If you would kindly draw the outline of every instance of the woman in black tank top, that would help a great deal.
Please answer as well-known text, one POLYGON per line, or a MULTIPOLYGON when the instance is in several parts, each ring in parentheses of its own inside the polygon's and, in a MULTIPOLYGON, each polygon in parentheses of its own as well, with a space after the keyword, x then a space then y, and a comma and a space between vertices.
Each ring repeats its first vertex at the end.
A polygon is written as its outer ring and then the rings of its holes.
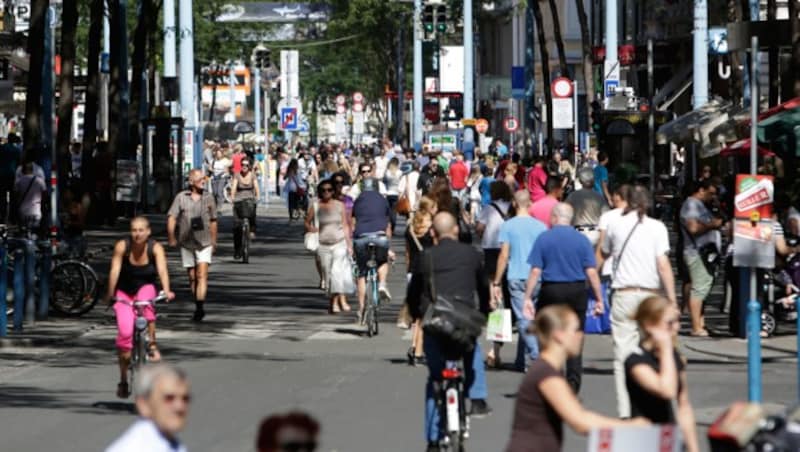
MULTIPOLYGON (((130 237, 117 242, 114 248, 109 275, 108 289, 105 299, 106 304, 115 299, 114 309, 116 316, 118 333, 116 340, 120 373, 120 381, 117 387, 117 397, 126 398, 130 393, 127 378, 127 372, 130 361, 136 313, 132 302, 136 300, 150 300, 157 296, 156 284, 160 280, 161 286, 169 301, 175 297, 171 290, 164 248, 157 242, 150 238, 150 228, 148 220, 143 217, 136 217, 131 222, 130 237)), ((146 306, 144 310, 144 317, 148 320, 149 353, 151 361, 160 361, 160 356, 155 338, 155 312, 152 306, 146 306)))

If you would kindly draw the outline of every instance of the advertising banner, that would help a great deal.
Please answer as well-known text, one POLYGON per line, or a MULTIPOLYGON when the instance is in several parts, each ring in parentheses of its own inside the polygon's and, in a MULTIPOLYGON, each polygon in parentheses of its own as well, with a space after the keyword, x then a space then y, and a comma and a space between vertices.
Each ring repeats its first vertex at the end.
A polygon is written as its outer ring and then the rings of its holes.
POLYGON ((734 221, 733 226, 734 248, 734 266, 741 267, 773 268, 775 261, 775 250, 774 223, 772 219, 772 206, 774 199, 774 184, 771 176, 743 174, 738 174, 736 180, 734 206, 734 221))

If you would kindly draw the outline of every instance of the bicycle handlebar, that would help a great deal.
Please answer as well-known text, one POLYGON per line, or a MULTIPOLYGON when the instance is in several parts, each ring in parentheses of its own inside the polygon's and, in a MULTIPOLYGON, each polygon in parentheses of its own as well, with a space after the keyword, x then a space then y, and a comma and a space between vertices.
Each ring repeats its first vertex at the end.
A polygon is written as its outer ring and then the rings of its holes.
MULTIPOLYGON (((136 307, 141 306, 154 305, 158 302, 162 302, 167 300, 167 295, 164 291, 160 291, 156 297, 150 300, 134 300, 132 305, 136 307)), ((115 297, 111 298, 112 304, 117 301, 120 301, 115 297)))

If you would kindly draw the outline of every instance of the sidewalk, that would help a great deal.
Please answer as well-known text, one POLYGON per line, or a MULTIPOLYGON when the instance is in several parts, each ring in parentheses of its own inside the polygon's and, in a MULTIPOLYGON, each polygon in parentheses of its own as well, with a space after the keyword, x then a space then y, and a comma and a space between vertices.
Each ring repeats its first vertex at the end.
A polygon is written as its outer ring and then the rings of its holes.
MULTIPOLYGON (((747 362, 748 346, 746 339, 727 337, 721 338, 717 337, 697 338, 681 336, 680 341, 681 346, 691 351, 710 356, 721 358, 734 362, 738 361, 747 362)), ((761 352, 763 361, 793 360, 797 358, 797 335, 781 335, 761 340, 761 352)))

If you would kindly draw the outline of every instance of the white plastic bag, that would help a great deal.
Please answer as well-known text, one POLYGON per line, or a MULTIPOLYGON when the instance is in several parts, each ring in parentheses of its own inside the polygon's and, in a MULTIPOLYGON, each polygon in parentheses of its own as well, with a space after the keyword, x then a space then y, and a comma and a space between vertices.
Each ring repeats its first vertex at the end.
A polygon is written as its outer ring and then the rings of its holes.
POLYGON ((512 342, 512 315, 510 309, 497 309, 489 314, 487 323, 486 338, 487 340, 497 342, 512 342))

